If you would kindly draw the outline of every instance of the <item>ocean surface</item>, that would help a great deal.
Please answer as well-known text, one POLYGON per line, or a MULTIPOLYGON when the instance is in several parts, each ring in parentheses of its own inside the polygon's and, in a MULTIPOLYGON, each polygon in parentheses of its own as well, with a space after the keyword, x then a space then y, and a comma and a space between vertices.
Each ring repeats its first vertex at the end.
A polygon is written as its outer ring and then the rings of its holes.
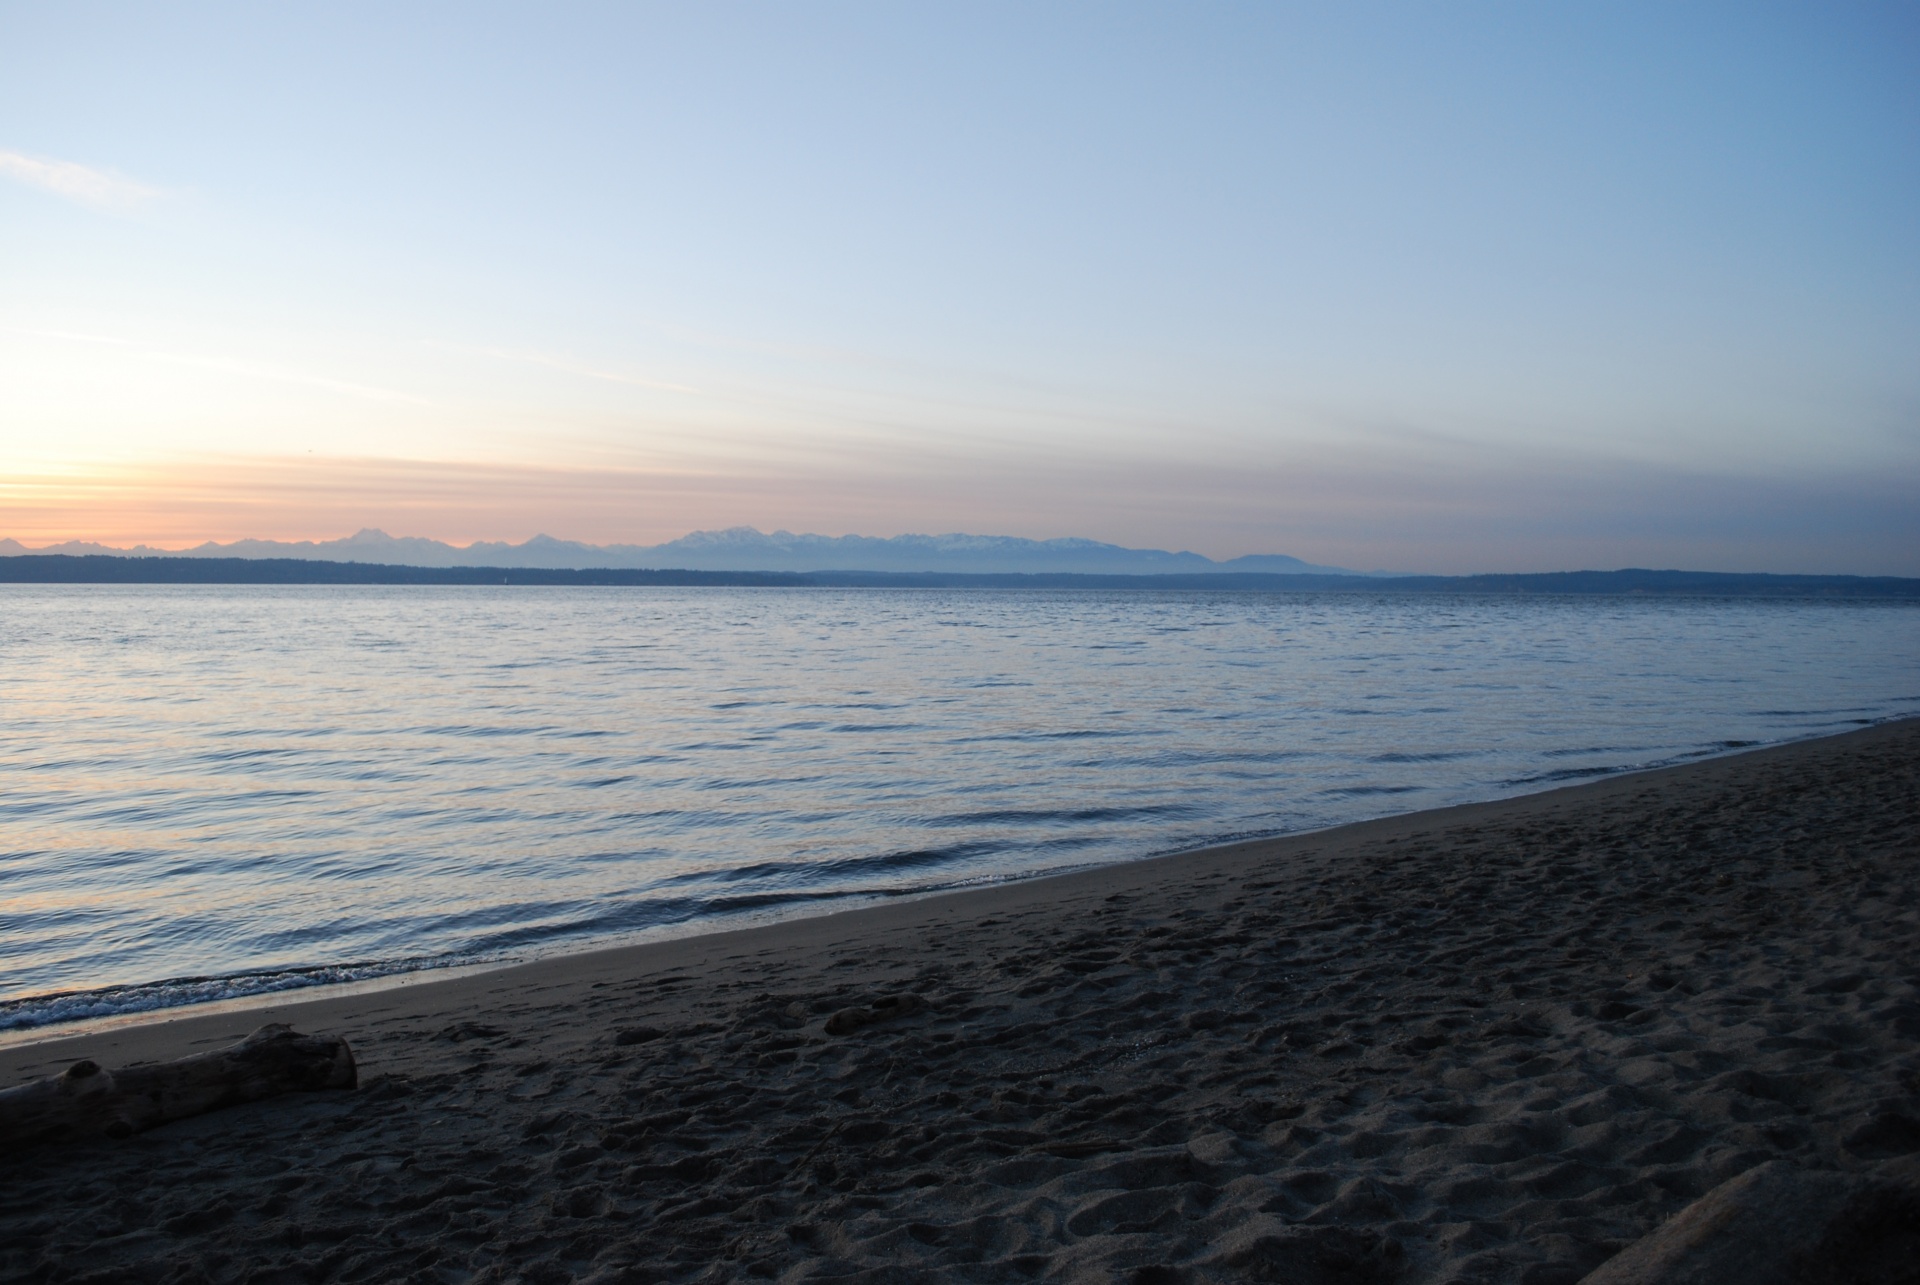
POLYGON ((1920 603, 1431 597, 1233 593, 683 589, 0 586, 0 1029, 597 945, 1343 823, 1401 811, 1497 797, 1920 713, 1920 603))

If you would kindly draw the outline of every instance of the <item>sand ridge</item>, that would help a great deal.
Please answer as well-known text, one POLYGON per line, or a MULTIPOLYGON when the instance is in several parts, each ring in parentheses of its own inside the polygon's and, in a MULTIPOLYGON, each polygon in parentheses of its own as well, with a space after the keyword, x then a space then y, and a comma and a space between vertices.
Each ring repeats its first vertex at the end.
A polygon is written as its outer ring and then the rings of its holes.
POLYGON ((1574 1282, 1714 1185, 1774 1158, 1818 1169, 1872 1170, 1920 1150, 1920 726, 1913 722, 1530 797, 761 929, 586 956, 376 995, 197 1018, 0 1052, 8 1084, 87 1054, 111 1065, 233 1038, 266 1019, 348 1035, 362 1057, 363 1090, 239 1108, 124 1141, 37 1152, 0 1161, 0 1275, 17 1280, 449 1281, 922 1280, 1574 1282))

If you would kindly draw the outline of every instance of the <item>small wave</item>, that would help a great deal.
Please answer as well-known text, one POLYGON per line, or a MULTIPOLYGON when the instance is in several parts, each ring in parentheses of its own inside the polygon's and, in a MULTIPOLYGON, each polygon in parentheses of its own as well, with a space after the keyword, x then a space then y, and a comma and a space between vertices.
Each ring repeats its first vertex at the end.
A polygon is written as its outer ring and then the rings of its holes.
MULTIPOLYGON (((764 879, 777 879, 789 888, 803 887, 827 878, 842 879, 880 873, 929 869, 1002 851, 1005 845, 987 841, 971 841, 944 846, 892 851, 814 861, 763 862, 671 876, 658 880, 653 887, 736 883, 764 879)), ((857 887, 850 889, 836 889, 834 895, 883 893, 889 890, 857 887)))
POLYGON ((192 760, 209 763, 242 763, 250 760, 288 758, 303 752, 284 747, 262 747, 255 748, 209 751, 193 756, 192 760))
POLYGON ((1596 746, 1572 747, 1542 750, 1537 753, 1539 757, 1547 759, 1575 757, 1597 754, 1644 752, 1645 747, 1637 747, 1608 745, 1596 746))
POLYGON ((410 733, 427 736, 461 737, 470 738, 489 738, 537 735, 565 734, 569 729, 545 724, 537 724, 524 726, 465 724, 447 724, 445 725, 421 726, 407 729, 410 733))
POLYGON ((1198 810, 1193 806, 1185 804, 1166 804, 1123 807, 1092 807, 1072 809, 1003 809, 958 813, 926 819, 920 823, 929 827, 962 827, 1002 824, 1030 825, 1069 822, 1094 822, 1142 819, 1190 815, 1198 810))
POLYGON ((1033 731, 954 737, 951 744, 998 743, 1038 743, 1092 739, 1139 737, 1160 734, 1158 729, 1101 730, 1097 729, 1076 729, 1057 731, 1033 731))
POLYGON ((1137 755, 1110 755, 1098 760, 1084 761, 1077 766, 1104 767, 1184 768, 1248 764, 1276 764, 1314 758, 1313 752, 1288 750, 1264 750, 1235 747, 1217 750, 1178 749, 1137 755))
POLYGON ((1503 787, 1516 787, 1567 782, 1631 772, 1649 771, 1745 749, 1757 748, 1778 742, 1747 739, 1721 739, 1693 749, 1646 761, 1565 768, 1507 779, 1500 782, 1503 787))
POLYGON ((1773 718, 1809 718, 1830 717, 1860 713, 1859 707, 1840 707, 1836 708, 1814 708, 1804 709, 1788 708, 1764 709, 1752 712, 1754 717, 1773 718))
MULTIPOLYGON (((929 894, 1009 878, 997 873, 963 878, 899 884, 851 885, 827 887, 792 887, 701 897, 659 897, 618 903, 568 919, 507 928, 477 939, 477 948, 489 957, 506 952, 555 947, 567 942, 606 941, 633 934, 691 924, 725 920, 736 915, 842 901, 878 900, 929 894)), ((935 853, 903 853, 884 858, 906 869, 943 862, 915 860, 935 853)), ((831 869, 854 862, 821 863, 813 869, 831 869)), ((879 865, 880 859, 859 859, 868 869, 879 865)), ((1020 878, 1051 872, 1039 870, 1021 873, 1020 878)))
POLYGON ((1519 777, 1509 778, 1501 782, 1501 786, 1510 787, 1571 781, 1643 770, 1656 765, 1636 764, 1604 765, 1590 767, 1558 769, 1548 772, 1519 777))
POLYGON ((58 993, 0 1001, 0 1031, 17 1031, 89 1019, 140 1013, 319 986, 365 981, 406 973, 484 962, 481 958, 472 955, 453 957, 422 957, 253 972, 207 977, 194 977, 58 993))

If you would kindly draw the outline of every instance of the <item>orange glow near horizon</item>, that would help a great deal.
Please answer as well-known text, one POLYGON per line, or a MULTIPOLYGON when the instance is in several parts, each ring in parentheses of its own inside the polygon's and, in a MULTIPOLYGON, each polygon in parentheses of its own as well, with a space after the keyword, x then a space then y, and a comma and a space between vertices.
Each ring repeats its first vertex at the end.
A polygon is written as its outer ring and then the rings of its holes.
POLYGON ((955 466, 941 473, 870 466, 776 471, 563 467, 375 458, 205 456, 100 467, 92 472, 48 470, 0 479, 0 535, 33 548, 70 541, 174 549, 239 540, 319 541, 343 538, 366 528, 464 546, 480 540, 518 543, 538 534, 595 544, 658 544, 697 530, 744 526, 831 535, 965 532, 1038 538, 1079 536, 1129 544, 1192 549, 1216 557, 1283 551, 1318 560, 1342 553, 1340 544, 1304 538, 1308 527, 1356 504, 1347 487, 1318 488, 1304 471, 1289 484, 1284 522, 1275 523, 1278 492, 1271 479, 1222 477, 1217 471, 1033 461, 1024 471, 955 466), (1115 506, 1125 508, 1128 521, 1112 521, 1115 506))
POLYGON ((176 549, 246 539, 293 541, 338 539, 368 527, 464 545, 480 540, 520 541, 541 532, 602 542, 658 542, 694 529, 693 510, 710 511, 717 491, 738 492, 740 480, 614 470, 554 469, 418 460, 261 458, 189 460, 107 468, 87 474, 46 473, 0 481, 0 535, 35 547, 72 540, 176 549))
POLYGON ((1071 535, 1138 547, 1190 550, 1215 558, 1278 552, 1329 565, 1414 572, 1531 571, 1687 564, 1695 569, 1913 574, 1908 564, 1877 551, 1877 530, 1896 523, 1907 502, 1901 486, 1860 479, 1770 505, 1713 478, 1655 479, 1596 467, 1573 479, 1562 469, 1488 465, 1461 470, 1427 458, 1393 469, 1364 454, 1299 455, 1287 468, 1033 460, 1023 470, 954 465, 946 470, 846 466, 805 470, 591 468, 369 458, 196 456, 94 468, 20 470, 0 479, 0 535, 33 549, 70 540, 173 549, 240 540, 325 541, 370 528, 464 546, 479 540, 519 543, 539 534, 592 544, 657 545, 697 531, 740 526, 828 535, 977 534, 1046 539, 1071 535), (1682 532, 1691 554, 1675 560, 1672 513, 1729 533, 1682 532), (1758 534, 1799 503, 1804 527, 1758 534))

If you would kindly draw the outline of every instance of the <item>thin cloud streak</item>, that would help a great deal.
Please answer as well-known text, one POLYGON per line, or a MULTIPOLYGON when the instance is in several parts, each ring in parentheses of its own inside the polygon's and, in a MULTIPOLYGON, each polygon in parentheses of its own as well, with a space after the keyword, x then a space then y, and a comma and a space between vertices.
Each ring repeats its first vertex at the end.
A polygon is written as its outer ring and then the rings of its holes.
POLYGON ((212 371, 314 388, 377 401, 430 407, 436 404, 428 399, 396 390, 309 374, 295 370, 220 357, 209 357, 149 350, 143 354, 155 360, 212 371))
POLYGON ((37 338, 47 338, 80 343, 120 347, 136 347, 135 341, 119 337, 81 333, 72 331, 7 327, 6 333, 37 338))
POLYGON ((400 390, 316 374, 277 364, 243 360, 229 356, 175 351, 155 347, 138 339, 54 329, 0 327, 0 332, 90 346, 122 349, 139 358, 174 365, 332 392, 376 401, 432 408, 437 405, 432 400, 400 390))
POLYGON ((702 395, 700 389, 686 385, 603 370, 570 359, 537 353, 512 351, 494 348, 474 350, 492 358, 540 366, 589 379, 658 391, 673 392, 692 395, 702 395))
POLYGON ((41 158, 10 150, 0 150, 0 173, 22 183, 91 207, 105 209, 126 209, 140 205, 161 195, 158 189, 110 172, 73 162, 41 158))

